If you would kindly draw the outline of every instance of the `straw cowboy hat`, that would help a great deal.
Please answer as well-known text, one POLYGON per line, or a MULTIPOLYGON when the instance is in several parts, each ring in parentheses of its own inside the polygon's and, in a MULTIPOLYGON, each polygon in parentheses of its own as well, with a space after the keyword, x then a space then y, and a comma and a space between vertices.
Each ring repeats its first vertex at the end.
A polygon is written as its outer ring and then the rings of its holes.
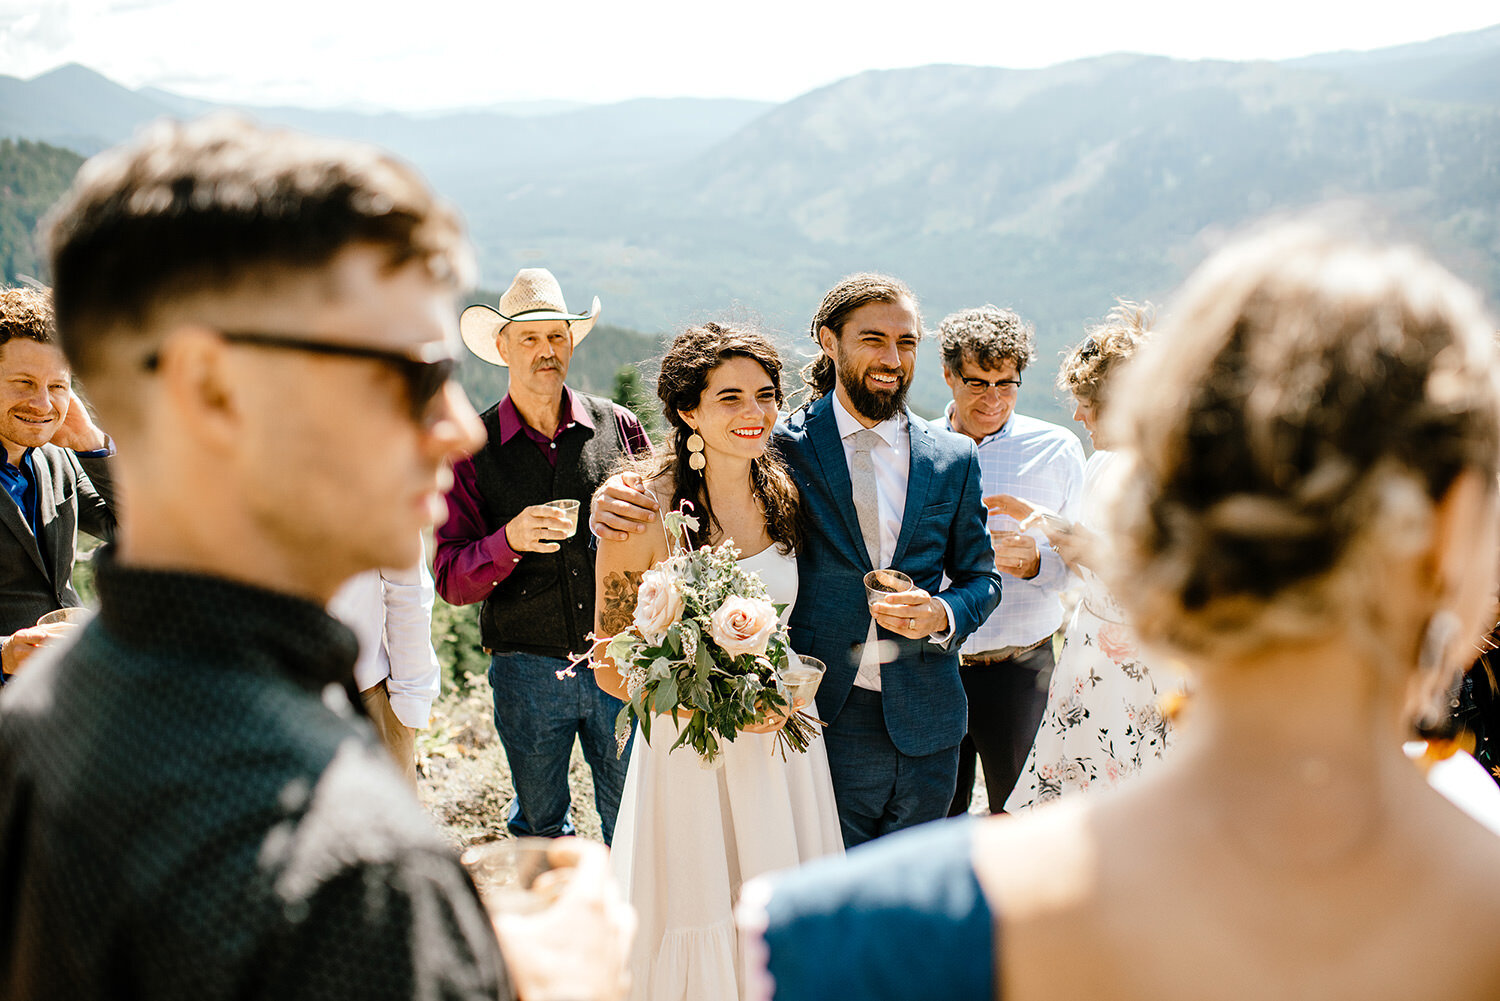
POLYGON ((482 304, 470 305, 460 316, 460 329, 464 342, 476 356, 494 365, 506 366, 497 349, 496 338, 501 329, 511 321, 561 320, 568 322, 574 346, 591 331, 600 311, 600 299, 594 296, 591 309, 587 313, 577 314, 568 312, 559 283, 549 270, 541 268, 529 268, 520 270, 498 303, 498 309, 482 304))

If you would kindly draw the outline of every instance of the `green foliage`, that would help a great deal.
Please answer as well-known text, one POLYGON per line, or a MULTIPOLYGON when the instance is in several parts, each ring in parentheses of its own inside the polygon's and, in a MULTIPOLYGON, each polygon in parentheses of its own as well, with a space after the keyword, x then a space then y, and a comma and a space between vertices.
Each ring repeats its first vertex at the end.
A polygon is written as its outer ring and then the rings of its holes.
POLYGON ((442 669, 442 691, 466 693, 477 687, 485 686, 489 665, 489 656, 483 652, 480 636, 478 605, 462 606, 451 606, 439 596, 434 602, 432 617, 432 641, 442 669))
POLYGON ((66 191, 83 158, 71 151, 32 141, 3 139, 0 143, 0 271, 6 284, 16 284, 22 274, 43 280, 44 267, 39 255, 35 236, 37 224, 46 211, 66 191))
POLYGON ((655 439, 665 427, 658 401, 643 383, 638 366, 625 364, 617 370, 611 399, 635 413, 640 419, 648 434, 655 439))
POLYGON ((86 606, 96 608, 98 604, 93 560, 99 549, 95 546, 89 550, 76 552, 71 581, 82 602, 86 606))

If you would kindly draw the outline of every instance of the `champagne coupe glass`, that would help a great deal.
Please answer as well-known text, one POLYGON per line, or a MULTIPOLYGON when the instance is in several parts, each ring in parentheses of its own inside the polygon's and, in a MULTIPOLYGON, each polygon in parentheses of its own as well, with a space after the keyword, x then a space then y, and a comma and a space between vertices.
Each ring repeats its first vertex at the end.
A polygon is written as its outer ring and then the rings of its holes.
POLYGON ((819 659, 790 651, 789 664, 781 673, 780 677, 782 693, 788 701, 789 706, 795 705, 797 700, 802 700, 804 707, 811 705, 826 670, 825 664, 819 659))

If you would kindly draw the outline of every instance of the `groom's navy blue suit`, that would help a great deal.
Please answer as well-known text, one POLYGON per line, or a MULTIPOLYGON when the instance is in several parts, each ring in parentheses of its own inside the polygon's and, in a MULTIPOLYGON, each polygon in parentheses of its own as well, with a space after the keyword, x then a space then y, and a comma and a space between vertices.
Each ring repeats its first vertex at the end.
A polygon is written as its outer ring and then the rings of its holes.
POLYGON ((907 413, 910 435, 910 465, 904 516, 891 567, 906 573, 920 587, 944 600, 952 610, 955 635, 945 647, 878 629, 878 636, 895 655, 882 658, 879 704, 886 734, 874 733, 846 710, 871 621, 862 577, 872 568, 854 504, 848 468, 830 393, 778 424, 776 441, 801 491, 805 530, 799 558, 799 595, 788 624, 792 648, 823 660, 828 669, 816 699, 819 716, 828 724, 828 754, 846 841, 852 844, 906 825, 943 816, 956 779, 957 749, 967 729, 967 703, 958 670, 962 640, 988 617, 1000 600, 1001 587, 986 526, 975 443, 907 413), (901 805, 874 801, 889 784, 882 773, 899 766, 903 757, 914 764, 898 783, 912 776, 922 785, 918 815, 903 814, 901 805), (899 753, 893 766, 890 745, 899 753))

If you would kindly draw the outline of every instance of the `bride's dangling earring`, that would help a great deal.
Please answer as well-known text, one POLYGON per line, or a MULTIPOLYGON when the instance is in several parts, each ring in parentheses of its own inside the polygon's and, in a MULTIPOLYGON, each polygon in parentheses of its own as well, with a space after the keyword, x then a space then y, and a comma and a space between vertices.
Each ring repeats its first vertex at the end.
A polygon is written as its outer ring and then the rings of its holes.
POLYGON ((1462 681, 1462 672, 1458 673, 1450 684, 1446 676, 1448 672, 1447 651, 1461 629, 1461 623, 1456 613, 1449 609, 1441 609, 1431 616, 1423 633, 1418 660, 1420 694, 1417 708, 1416 729, 1423 733, 1441 730, 1456 705, 1456 692, 1462 681))
POLYGON ((706 465, 706 457, 704 453, 705 443, 703 438, 694 430, 685 443, 686 447, 689 452, 688 463, 689 467, 696 471, 701 471, 706 465))

